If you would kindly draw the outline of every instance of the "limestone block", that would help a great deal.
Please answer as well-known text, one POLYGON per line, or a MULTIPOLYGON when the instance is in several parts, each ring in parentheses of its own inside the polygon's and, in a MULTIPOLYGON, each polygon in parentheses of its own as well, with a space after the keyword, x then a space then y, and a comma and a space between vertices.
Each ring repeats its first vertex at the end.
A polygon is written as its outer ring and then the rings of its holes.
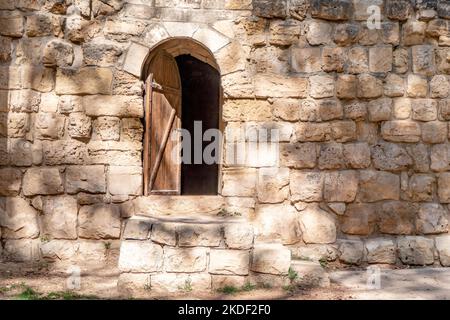
POLYGON ((141 156, 142 144, 138 143, 122 141, 92 141, 87 144, 88 154, 91 160, 91 163, 96 164, 122 165, 131 166, 135 165, 140 166, 142 161, 141 156))
POLYGON ((2 237, 6 239, 36 238, 39 234, 38 217, 37 218, 38 213, 27 201, 19 197, 5 197, 0 199, 0 226, 3 228, 2 237))
POLYGON ((26 26, 25 31, 28 37, 44 36, 48 36, 53 34, 57 36, 60 31, 60 21, 59 17, 51 15, 45 14, 35 14, 27 17, 26 26))
POLYGON ((285 168, 260 168, 258 171, 257 189, 257 193, 259 201, 263 203, 278 203, 283 201, 287 198, 289 190, 289 169, 285 168))
POLYGON ((372 161, 376 169, 387 171, 399 171, 408 169, 413 163, 413 160, 404 148, 397 144, 392 143, 380 142, 380 143, 372 147, 371 151, 372 157, 372 161))
POLYGON ((412 51, 413 72, 419 74, 430 76, 435 72, 435 58, 434 47, 430 45, 416 45, 418 46, 413 46, 412 51))
POLYGON ((450 203, 450 173, 446 172, 444 173, 440 173, 438 177, 438 196, 441 203, 450 203))
POLYGON ((297 169, 308 168, 314 168, 316 164, 317 160, 317 149, 314 143, 289 143, 285 144, 280 144, 280 160, 282 165, 288 167, 297 169))
POLYGON ((142 167, 118 166, 110 166, 108 173, 108 186, 109 192, 113 195, 138 195, 142 194, 142 167))
POLYGON ((324 175, 319 172, 314 172, 292 171, 290 177, 290 189, 292 198, 298 201, 310 202, 321 201, 323 196, 323 187, 324 175))
POLYGON ((343 153, 343 148, 342 144, 332 142, 330 143, 322 144, 321 146, 318 164, 319 169, 339 169, 344 168, 345 164, 343 153))
POLYGON ((351 203, 353 204, 348 204, 345 212, 343 216, 339 217, 341 224, 341 229, 344 233, 348 234, 357 235, 368 235, 372 233, 374 229, 376 220, 376 209, 374 205, 365 203, 351 203))
POLYGON ((96 95, 90 96, 84 96, 82 100, 82 104, 85 110, 87 115, 93 117, 105 116, 126 117, 134 117, 139 118, 143 117, 143 112, 142 99, 135 96, 122 96, 96 95))
POLYGON ((230 250, 212 249, 210 253, 209 273, 214 274, 237 275, 247 275, 249 271, 250 255, 248 251, 244 250, 230 250))
POLYGON ((221 242, 222 238, 222 229, 221 225, 217 224, 181 224, 177 226, 178 241, 178 245, 181 247, 209 246, 212 247, 218 246, 221 242))
POLYGON ((306 78, 294 77, 286 77, 278 75, 260 74, 256 75, 254 80, 255 88, 255 93, 256 97, 264 98, 269 97, 290 98, 288 97, 297 98, 305 98, 308 88, 308 81, 306 78))
POLYGON ((254 233, 253 227, 247 224, 235 223, 231 223, 224 226, 224 237, 226 246, 231 249, 249 249, 253 247, 254 233))
POLYGON ((434 240, 423 237, 417 236, 409 236, 398 239, 399 256, 401 260, 404 264, 413 265, 426 265, 433 264, 434 260, 434 240))
POLYGON ((141 67, 144 63, 150 51, 148 47, 139 44, 134 42, 133 41, 128 49, 124 62, 123 67, 125 71, 137 77, 141 77, 141 67))
POLYGON ((164 222, 154 222, 152 226, 151 235, 151 239, 152 241, 160 244, 164 244, 172 246, 175 246, 177 242, 177 225, 176 223, 164 222))
POLYGON ((335 28, 334 35, 334 42, 340 46, 347 46, 357 42, 359 39, 361 35, 361 29, 359 24, 353 23, 346 23, 344 24, 337 24, 335 28))
POLYGON ((153 272, 162 270, 163 260, 163 251, 162 247, 149 241, 122 241, 120 250, 119 263, 119 270, 126 272, 153 272))
POLYGON ((448 145, 446 144, 440 144, 432 146, 431 151, 431 169, 434 171, 445 171, 449 169, 450 167, 450 149, 448 145))
POLYGON ((32 90, 15 90, 10 92, 10 98, 9 103, 10 107, 10 111, 17 112, 38 112, 39 106, 41 100, 40 93, 32 90))
POLYGON ((429 99, 413 99, 411 103, 412 111, 412 117, 414 120, 423 121, 432 121, 437 119, 437 101, 436 101, 429 99))
POLYGON ((57 140, 55 141, 47 141, 43 142, 43 153, 44 163, 48 165, 73 164, 82 164, 87 162, 88 152, 85 144, 76 140, 57 140))
MULTIPOLYGON (((350 48, 347 52, 347 58, 346 60, 347 64, 346 69, 348 73, 354 74, 365 73, 369 71, 369 59, 367 49, 360 47, 350 48)), ((371 78, 366 77, 369 79, 371 78)))
POLYGON ((395 74, 390 73, 385 79, 384 90, 385 95, 389 97, 400 97, 404 95, 404 79, 401 77, 395 74))
POLYGON ((58 69, 56 77, 56 85, 55 89, 57 94, 104 94, 106 95, 111 93, 112 79, 112 71, 107 68, 84 67, 75 71, 70 69, 58 69))
POLYGON ((349 20, 353 12, 353 8, 352 1, 348 0, 331 0, 327 1, 313 0, 311 2, 311 13, 312 17, 317 18, 336 21, 345 20, 349 20))
POLYGON ((396 245, 392 240, 383 238, 372 238, 374 239, 369 239, 365 241, 365 246, 367 259, 368 263, 379 263, 394 264, 396 261, 396 245))
POLYGON ((417 142, 420 140, 421 132, 420 125, 414 121, 404 120, 396 120, 392 121, 387 121, 382 124, 381 129, 381 134, 384 139, 388 141, 397 142, 417 142))
POLYGON ((231 170, 224 171, 223 178, 223 184, 222 195, 227 196, 253 196, 256 192, 256 185, 257 177, 255 169, 237 169, 231 170))
POLYGON ((68 124, 68 128, 67 128, 69 135, 73 138, 90 138, 91 134, 92 123, 91 118, 86 115, 85 114, 80 112, 75 112, 77 113, 72 113, 69 115, 68 124))
POLYGON ((415 221, 418 208, 416 204, 407 202, 395 201, 389 201, 382 204, 379 214, 379 228, 381 233, 392 234, 414 234, 415 230, 415 221))
POLYGON ((74 52, 73 47, 69 42, 62 39, 52 39, 46 44, 43 50, 42 57, 42 62, 45 66, 49 66, 66 67, 71 66, 74 60, 74 52))
POLYGON ((357 143, 353 143, 345 144, 343 150, 343 154, 347 165, 354 169, 361 169, 369 167, 371 162, 370 149, 367 143, 363 142, 359 142, 357 143))
POLYGON ((123 235, 123 238, 127 240, 148 240, 152 226, 152 219, 134 216, 127 220, 123 235))
POLYGON ((96 204, 98 205, 86 206, 81 207, 79 211, 78 222, 78 233, 80 238, 103 239, 110 239, 119 238, 121 227, 120 212, 118 207, 114 205, 102 204, 96 204))
POLYGON ((412 201, 432 201, 433 197, 433 192, 435 183, 435 179, 433 176, 425 174, 415 174, 411 176, 409 183, 409 195, 412 201))
POLYGON ((377 98, 381 96, 383 92, 383 85, 381 80, 369 74, 361 74, 359 75, 358 76, 358 87, 357 96, 360 98, 377 98))
POLYGON ((448 135, 448 129, 447 123, 438 121, 431 121, 433 122, 428 122, 424 123, 421 125, 422 137, 423 142, 431 144, 444 143, 448 135))
POLYGON ((276 275, 287 274, 291 261, 291 254, 288 248, 285 247, 280 244, 259 244, 255 246, 252 255, 251 267, 249 268, 253 271, 261 273, 273 274, 276 275))
POLYGON ((334 84, 334 77, 330 76, 324 76, 316 75, 318 76, 313 76, 309 77, 309 89, 310 87, 309 95, 314 98, 321 98, 332 97, 334 94, 335 89, 334 84))
POLYGON ((117 63, 119 58, 122 53, 122 48, 117 42, 101 38, 96 38, 89 42, 83 44, 83 55, 84 61, 86 65, 95 66, 105 67, 112 66, 117 63))
POLYGON ((318 45, 331 43, 332 26, 328 23, 318 20, 314 20, 309 22, 307 26, 306 35, 306 39, 310 45, 318 45))
POLYGON ((56 168, 31 168, 26 171, 23 180, 23 185, 22 189, 25 196, 42 195, 51 195, 63 193, 64 189, 62 182, 62 179, 59 170, 56 168))
POLYGON ((367 110, 368 110, 369 120, 373 122, 378 122, 383 121, 390 120, 392 112, 392 99, 386 98, 379 98, 381 99, 372 100, 368 103, 367 110))
POLYGON ((46 242, 41 243, 40 247, 40 251, 42 258, 55 262, 60 261, 72 261, 76 259, 77 251, 79 247, 75 241, 63 240, 51 240, 46 242))
POLYGON ((0 175, 3 179, 0 179, 0 196, 14 196, 18 195, 21 186, 22 174, 20 170, 12 168, 0 168, 0 175))
POLYGON ((274 20, 270 22, 269 33, 269 43, 276 46, 289 46, 295 43, 299 40, 300 32, 301 27, 299 22, 295 20, 274 20))
POLYGON ((357 90, 357 79, 355 75, 339 75, 336 82, 336 94, 338 98, 343 99, 352 99, 356 98, 357 90))
POLYGON ((426 26, 427 26, 425 22, 419 21, 409 21, 404 24, 402 29, 402 33, 403 43, 405 46, 416 45, 420 45, 424 42, 426 26))
POLYGON ((392 70, 393 56, 393 51, 392 46, 382 46, 370 48, 369 53, 369 68, 370 72, 377 72, 381 73, 385 72, 389 72, 392 70))
POLYGON ((15 37, 22 37, 22 36, 24 32, 24 28, 23 17, 20 15, 16 14, 12 13, 14 14, 2 15, 0 21, 0 34, 4 36, 15 37))
POLYGON ((42 230, 43 235, 49 236, 54 239, 77 239, 77 224, 78 208, 76 199, 70 196, 58 196, 54 197, 46 198, 43 205, 43 214, 41 218, 42 230))
POLYGON ((309 48, 292 48, 292 67, 295 72, 305 72, 309 73, 313 72, 317 72, 321 70, 322 64, 320 58, 320 48, 313 47, 309 48))
POLYGON ((120 119, 116 117, 106 117, 98 117, 93 123, 93 134, 96 140, 101 140, 105 141, 110 140, 118 141, 120 138, 120 119))
POLYGON ((106 187, 104 167, 100 165, 94 165, 92 166, 70 166, 66 168, 66 192, 70 194, 74 194, 80 192, 99 193, 103 193, 106 191, 106 187))
POLYGON ((324 187, 324 200, 331 202, 353 202, 356 196, 358 188, 358 175, 356 171, 347 170, 347 171, 332 172, 325 174, 324 187))
POLYGON ((258 240, 271 240, 276 239, 285 244, 290 244, 298 242, 301 238, 301 232, 299 222, 299 215, 293 206, 286 204, 266 204, 264 205, 258 205, 255 210, 255 219, 254 224, 255 230, 255 234, 258 240))
POLYGON ((226 45, 230 42, 228 38, 221 34, 210 28, 208 28, 200 27, 199 29, 194 32, 193 38, 206 46, 213 53, 217 51, 226 45))
POLYGON ((39 246, 40 240, 36 239, 24 239, 22 240, 9 240, 5 241, 3 255, 8 261, 19 262, 30 262, 37 261, 40 255, 39 252, 39 246))
POLYGON ((380 172, 368 170, 364 170, 360 172, 360 185, 359 196, 362 201, 367 202, 374 202, 382 200, 398 200, 400 192, 400 181, 399 176, 391 173, 385 172, 380 172))
POLYGON ((254 15, 267 18, 275 18, 273 17, 281 18, 285 18, 287 13, 287 5, 286 1, 282 0, 256 0, 252 2, 254 15))
POLYGON ((141 35, 145 28, 146 24, 142 21, 119 19, 111 19, 106 21, 104 28, 104 33, 111 35, 112 38, 119 40, 125 40, 132 36, 137 36, 141 35))
POLYGON ((430 82, 430 89, 431 97, 434 98, 446 98, 449 96, 450 92, 450 82, 446 76, 444 75, 437 75, 433 76, 430 82))
POLYGON ((295 136, 297 141, 302 142, 316 142, 327 141, 331 139, 331 127, 329 123, 319 123, 301 122, 297 122, 295 129, 295 136))
POLYGON ((435 203, 425 203, 421 204, 416 221, 416 225, 417 231, 423 234, 431 234, 444 233, 448 232, 448 213, 446 209, 442 205, 435 203))
POLYGON ((202 292, 209 291, 211 287, 211 275, 202 273, 195 274, 177 273, 158 273, 160 274, 151 275, 151 290, 155 292, 171 293, 178 292, 188 292, 192 291, 197 292, 202 292))
POLYGON ((450 265, 450 236, 446 235, 442 235, 444 236, 439 236, 435 238, 436 248, 438 252, 440 262, 442 266, 446 267, 450 265))
POLYGON ((35 129, 37 138, 44 139, 57 139, 61 138, 64 134, 65 121, 65 117, 54 113, 38 113, 36 117, 35 129))
POLYGON ((336 239, 336 225, 334 220, 332 216, 325 211, 321 210, 318 206, 312 205, 300 213, 300 224, 303 235, 303 241, 306 243, 314 243, 321 244, 334 243, 336 239))
POLYGON ((426 97, 428 90, 428 86, 427 79, 424 78, 418 75, 413 74, 409 74, 407 80, 407 95, 408 97, 417 98, 422 98, 426 97))
POLYGON ((364 252, 364 245, 362 241, 358 240, 339 240, 339 249, 340 253, 339 260, 347 264, 359 265, 362 261, 364 252))
POLYGON ((195 248, 176 248, 164 247, 164 268, 166 272, 201 272, 206 270, 207 264, 207 249, 199 247, 195 248))
POLYGON ((385 4, 385 10, 388 17, 393 20, 401 20, 399 21, 407 20, 409 16, 413 11, 412 3, 408 0, 387 0, 385 4))

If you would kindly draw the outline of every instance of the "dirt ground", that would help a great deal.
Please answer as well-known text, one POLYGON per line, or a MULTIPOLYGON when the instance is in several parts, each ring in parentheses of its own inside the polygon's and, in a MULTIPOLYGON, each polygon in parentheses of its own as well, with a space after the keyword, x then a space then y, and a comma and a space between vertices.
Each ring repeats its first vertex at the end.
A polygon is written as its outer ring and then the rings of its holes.
MULTIPOLYGON (((0 264, 0 299, 123 299, 127 299, 131 297, 121 295, 118 291, 116 286, 119 273, 117 269, 111 268, 96 270, 82 274, 81 288, 75 291, 67 289, 67 274, 63 271, 54 270, 37 265, 24 266, 19 270, 16 265, 0 264)), ((255 288, 249 291, 229 293, 216 292, 204 293, 190 293, 163 295, 157 295, 150 292, 134 296, 134 299, 195 299, 230 300, 248 300, 259 299, 263 300, 278 299, 321 300, 332 300, 353 299, 352 295, 343 287, 332 284, 330 288, 300 288, 288 290, 280 288, 262 289, 255 288)))

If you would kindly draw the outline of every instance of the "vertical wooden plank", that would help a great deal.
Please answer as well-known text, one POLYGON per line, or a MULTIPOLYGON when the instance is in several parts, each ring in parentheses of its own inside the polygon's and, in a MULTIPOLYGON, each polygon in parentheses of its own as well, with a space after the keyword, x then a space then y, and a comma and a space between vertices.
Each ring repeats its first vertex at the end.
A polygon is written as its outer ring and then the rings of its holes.
POLYGON ((151 114, 152 96, 153 96, 151 83, 154 75, 150 74, 145 83, 145 95, 144 106, 145 126, 145 130, 143 152, 143 177, 144 195, 149 195, 149 190, 148 186, 149 182, 150 160, 150 148, 151 118, 151 114))

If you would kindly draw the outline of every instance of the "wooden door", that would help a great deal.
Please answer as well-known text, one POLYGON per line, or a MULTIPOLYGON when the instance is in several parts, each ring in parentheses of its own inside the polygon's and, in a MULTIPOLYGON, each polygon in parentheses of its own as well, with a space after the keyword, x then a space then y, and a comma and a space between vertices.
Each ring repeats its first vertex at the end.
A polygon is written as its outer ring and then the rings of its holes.
POLYGON ((145 100, 145 126, 144 147, 144 191, 145 195, 154 194, 166 194, 179 195, 181 191, 181 166, 180 159, 181 145, 180 141, 181 115, 181 84, 180 77, 176 61, 172 56, 162 49, 161 51, 155 54, 149 65, 149 75, 146 81, 145 100))

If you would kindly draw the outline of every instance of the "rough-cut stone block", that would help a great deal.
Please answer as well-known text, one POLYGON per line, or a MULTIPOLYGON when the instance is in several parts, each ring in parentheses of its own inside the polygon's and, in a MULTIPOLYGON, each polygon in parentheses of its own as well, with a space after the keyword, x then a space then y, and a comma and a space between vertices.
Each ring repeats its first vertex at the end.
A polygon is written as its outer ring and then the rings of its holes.
POLYGON ((419 142, 421 134, 421 130, 419 124, 413 121, 405 120, 397 120, 393 121, 387 121, 382 124, 381 129, 381 134, 384 139, 388 141, 397 142, 419 142))
POLYGON ((70 69, 58 69, 56 77, 56 85, 55 89, 57 94, 110 94, 112 85, 112 71, 107 68, 85 67, 75 71, 70 69))
POLYGON ((334 94, 334 77, 330 76, 324 76, 316 75, 318 76, 313 76, 309 77, 310 87, 309 95, 314 98, 321 98, 332 97, 334 94))
POLYGON ((40 258, 39 248, 40 240, 22 239, 24 240, 9 240, 5 241, 3 255, 7 260, 17 262, 31 262, 36 261, 40 258))
POLYGON ((155 292, 171 293, 178 292, 204 292, 211 289, 211 275, 202 273, 196 274, 170 273, 161 273, 159 274, 151 275, 151 290, 155 292))
POLYGON ((360 172, 360 188, 359 195, 362 201, 367 202, 374 202, 382 200, 398 200, 400 195, 400 180, 399 176, 391 173, 385 172, 381 172, 366 170, 360 172))
POLYGON ((257 16, 268 18, 285 18, 287 14, 287 0, 252 0, 253 9, 253 13, 257 16))
POLYGON ((432 121, 437 119, 437 101, 436 101, 429 99, 412 99, 411 103, 412 111, 412 119, 420 121, 432 121))
POLYGON ((381 98, 379 99, 373 100, 369 102, 367 107, 369 118, 370 121, 375 122, 390 120, 392 112, 392 99, 386 98, 381 98))
POLYGON ((280 144, 280 159, 283 166, 289 167, 297 169, 308 168, 314 168, 316 164, 317 160, 317 149, 315 144, 311 143, 298 143, 292 144, 280 144))
POLYGON ((357 42, 360 37, 361 31, 360 25, 359 24, 351 23, 346 23, 344 24, 337 24, 335 28, 333 39, 336 44, 340 46, 347 46, 357 42))
POLYGON ((274 274, 276 275, 287 274, 289 268, 291 263, 291 253, 289 249, 285 247, 280 244, 259 244, 255 246, 252 255, 251 270, 256 272, 263 273, 274 274))
POLYGON ((134 216, 127 220, 124 230, 123 234, 123 238, 127 240, 148 240, 152 226, 152 220, 148 218, 138 217, 134 216))
POLYGON ((138 77, 142 76, 141 75, 141 69, 148 55, 149 51, 150 51, 148 47, 133 42, 128 49, 123 66, 124 70, 138 77))
POLYGON ((307 42, 311 45, 318 45, 331 43, 332 26, 328 23, 314 20, 309 22, 307 26, 306 35, 307 42))
POLYGON ((446 267, 450 266, 450 236, 446 235, 442 236, 439 236, 435 238, 436 249, 438 252, 440 262, 442 266, 446 267))
POLYGON ((78 208, 76 199, 70 196, 58 196, 56 197, 52 197, 45 199, 43 206, 42 226, 43 232, 42 230, 43 235, 49 236, 55 239, 77 239, 77 224, 78 208))
POLYGON ((276 203, 283 202, 287 198, 289 190, 289 168, 260 168, 258 172, 257 192, 259 201, 262 203, 276 203))
POLYGON ((60 39, 51 39, 45 46, 43 50, 42 57, 42 62, 45 66, 49 66, 66 67, 71 66, 74 60, 74 52, 72 44, 70 42, 60 39))
POLYGON ((39 195, 50 195, 62 193, 64 189, 61 176, 59 170, 56 168, 29 168, 25 174, 23 180, 23 191, 24 195, 28 196, 39 195))
POLYGON ((409 183, 409 196, 411 200, 416 202, 425 201, 432 201, 433 197, 433 193, 435 181, 435 179, 433 176, 424 174, 415 174, 411 176, 409 183))
POLYGON ((79 248, 78 244, 74 241, 64 240, 51 240, 40 244, 40 250, 42 258, 49 260, 53 262, 62 261, 73 261, 76 257, 78 247, 79 248))
POLYGON ((303 235, 303 241, 306 243, 313 243, 322 244, 331 243, 335 242, 336 238, 336 225, 334 220, 332 216, 328 213, 315 205, 309 205, 305 210, 301 212, 300 217, 300 224, 303 235))
POLYGON ((222 229, 221 225, 217 224, 181 224, 177 226, 178 240, 178 244, 180 247, 184 247, 207 246, 214 247, 219 245, 222 239, 222 229))
POLYGON ((431 169, 434 171, 446 171, 450 169, 450 149, 448 145, 446 144, 437 144, 439 145, 434 145, 431 149, 431 169))
POLYGON ((421 204, 416 221, 416 225, 417 231, 423 234, 431 234, 444 233, 448 232, 448 213, 446 209, 442 205, 435 203, 424 203, 426 204, 421 204))
POLYGON ((301 238, 301 234, 299 222, 299 217, 297 212, 293 206, 286 204, 278 204, 274 205, 260 205, 255 208, 255 219, 254 224, 255 230, 255 234, 259 240, 268 241, 274 239, 280 240, 283 244, 290 244, 298 242, 301 238), (281 211, 284 214, 280 214, 281 211))
POLYGON ((120 138, 120 119, 116 117, 103 116, 96 119, 93 124, 93 135, 95 140, 101 140, 105 141, 110 140, 118 141, 120 138))
POLYGON ((347 264, 359 265, 362 261, 364 252, 364 246, 362 241, 358 240, 339 240, 339 249, 340 253, 339 260, 347 264))
POLYGON ((439 174, 438 179, 438 193, 439 199, 441 203, 450 203, 450 173, 447 172, 439 174))
POLYGON ((250 257, 249 252, 244 250, 229 250, 213 249, 210 253, 209 273, 214 274, 237 275, 247 275, 249 271, 249 267, 250 257))
POLYGON ((12 168, 2 168, 0 171, 0 176, 2 177, 0 180, 0 196, 14 196, 18 195, 21 186, 22 174, 20 170, 12 168))
POLYGON ((369 68, 370 72, 381 72, 379 73, 390 72, 392 69, 393 57, 393 53, 392 46, 382 46, 380 47, 376 47, 370 48, 369 53, 369 68))
POLYGON ((276 46, 289 46, 299 41, 300 31, 301 26, 299 22, 295 20, 274 20, 270 23, 269 32, 269 43, 276 46))
POLYGON ((427 79, 415 74, 409 74, 407 80, 407 96, 413 98, 422 98, 426 97, 428 90, 428 86, 427 79))
POLYGON ((404 95, 404 79, 401 77, 395 74, 390 73, 385 79, 384 90, 385 95, 389 97, 400 97, 404 95))
POLYGON ((85 114, 80 112, 75 112, 77 113, 72 113, 69 115, 68 124, 68 130, 67 128, 69 135, 73 138, 90 138, 91 134, 92 123, 91 118, 86 115, 85 114))
POLYGON ((10 14, 6 16, 2 15, 0 21, 0 34, 5 36, 14 37, 21 37, 24 31, 24 28, 23 17, 19 15, 15 14, 10 14))
POLYGON ((257 177, 255 169, 238 169, 234 170, 228 170, 224 172, 223 179, 223 184, 222 195, 227 196, 253 196, 256 192, 256 185, 257 177))
POLYGON ((306 78, 292 77, 286 77, 278 75, 273 74, 269 75, 257 74, 254 79, 255 89, 255 96, 262 98, 269 97, 290 98, 288 97, 297 98, 302 98, 306 97, 308 88, 308 81, 306 78))
POLYGON ((74 140, 58 140, 56 141, 47 141, 43 143, 43 153, 44 163, 48 165, 73 164, 82 164, 87 162, 87 153, 86 146, 84 143, 74 140))
POLYGON ((419 74, 427 75, 428 76, 432 75, 435 71, 435 58, 434 47, 430 45, 417 45, 412 48, 412 52, 413 60, 412 58, 413 66, 413 72, 419 74))
POLYGON ((368 264, 369 263, 373 263, 394 264, 396 261, 396 245, 392 240, 383 238, 373 238, 365 241, 366 254, 368 264))
POLYGON ((110 239, 119 238, 121 227, 120 212, 118 207, 114 205, 102 204, 80 207, 78 221, 78 235, 83 238, 100 239, 110 239))
POLYGON ((3 228, 2 237, 8 239, 35 238, 39 235, 39 230, 37 212, 27 201, 19 197, 5 197, 0 199, 0 226, 3 228))
POLYGON ((386 171, 399 171, 408 169, 413 163, 413 160, 410 156, 405 149, 397 144, 382 142, 372 147, 371 154, 372 152, 372 160, 375 168, 386 171))
POLYGON ((226 246, 231 249, 249 249, 253 247, 254 233, 253 227, 247 224, 235 223, 231 223, 224 226, 224 237, 226 246))
POLYGON ((54 113, 41 113, 37 114, 35 126, 36 137, 42 139, 57 139, 62 137, 64 133, 65 121, 65 117, 54 113))
POLYGON ((407 20, 410 15, 414 10, 412 4, 410 0, 387 0, 385 6, 386 13, 388 17, 389 18, 393 20, 407 20))
POLYGON ((357 96, 360 98, 376 98, 381 96, 383 92, 383 85, 382 80, 379 79, 369 74, 362 74, 358 75, 358 85, 357 96))
POLYGON ((290 268, 297 273, 297 278, 293 280, 293 284, 302 287, 319 287, 324 288, 330 286, 330 281, 329 277, 327 273, 318 261, 311 261, 293 260, 290 268))
POLYGON ((177 225, 176 223, 172 223, 156 222, 158 223, 153 223, 151 234, 151 239, 152 241, 160 244, 164 244, 172 246, 176 245, 177 238, 176 237, 177 225))
POLYGON ((353 203, 348 205, 345 212, 343 216, 339 217, 341 224, 341 229, 343 233, 354 235, 368 235, 373 232, 376 220, 376 213, 375 206, 371 204, 359 203, 353 203))
POLYGON ((434 260, 434 240, 423 237, 418 237, 409 236, 398 239, 399 256, 401 260, 404 264, 413 265, 428 265, 433 264, 434 260))
POLYGON ((446 98, 449 96, 450 92, 450 82, 446 76, 444 75, 434 75, 430 82, 430 89, 431 97, 434 98, 446 98))
POLYGON ((66 193, 72 194, 80 192, 99 193, 104 193, 106 190, 106 181, 105 176, 104 167, 100 165, 93 166, 73 166, 67 167, 66 172, 66 193))
POLYGON ((130 296, 134 296, 141 293, 147 292, 148 289, 151 288, 151 276, 147 273, 121 273, 117 281, 117 289, 121 295, 130 296))
POLYGON ((32 90, 15 90, 10 92, 10 96, 9 103, 10 111, 19 112, 37 112, 39 107, 40 102, 41 100, 40 93, 32 90))
POLYGON ((88 150, 88 154, 90 158, 92 164, 126 165, 133 165, 140 166, 142 161, 141 156, 142 144, 135 143, 123 141, 118 142, 116 141, 90 141, 87 146, 88 150))
POLYGON ((308 202, 321 201, 323 194, 323 186, 324 176, 319 172, 310 172, 292 171, 290 177, 290 189, 292 198, 296 200, 308 202))
POLYGON ((360 47, 356 47, 349 49, 347 53, 346 65, 346 69, 348 73, 354 74, 365 73, 369 71, 369 61, 367 49, 360 47))
POLYGON ((411 203, 407 202, 395 201, 389 201, 382 204, 379 214, 379 228, 381 233, 392 234, 414 234, 415 230, 415 221, 418 208, 416 204, 411 203))
POLYGON ((331 127, 329 123, 316 123, 304 122, 300 122, 296 124, 295 131, 295 136, 297 141, 302 142, 312 142, 327 141, 331 139, 331 127))
POLYGON ((360 169, 369 167, 371 162, 370 153, 370 149, 367 143, 362 142, 360 143, 350 143, 344 145, 343 154, 347 165, 352 168, 356 169, 360 169))
POLYGON ((331 142, 333 143, 327 143, 322 145, 320 150, 320 154, 318 162, 319 169, 340 169, 344 167, 345 163, 343 155, 343 148, 342 144, 331 142))
POLYGON ((164 267, 165 271, 170 272, 201 272, 206 270, 207 262, 207 249, 199 247, 197 248, 176 248, 164 247, 164 267))
POLYGON ((356 98, 357 90, 357 79, 355 75, 339 75, 336 82, 336 94, 338 98, 343 99, 352 99, 356 98))
POLYGON ((421 128, 422 134, 422 139, 424 143, 435 144, 439 143, 443 143, 445 142, 448 135, 448 127, 447 123, 438 121, 433 121, 431 122, 427 122, 422 124, 421 128))
POLYGON ((163 250, 161 246, 148 241, 122 241, 120 250, 119 263, 119 270, 126 272, 153 272, 161 270, 163 263, 163 250))
POLYGON ((352 1, 348 0, 311 0, 311 15, 315 18, 337 21, 342 20, 349 20, 353 12, 353 6, 352 1))
POLYGON ((320 48, 311 47, 313 48, 298 48, 292 49, 292 67, 295 72, 307 72, 307 73, 320 71, 322 66, 320 58, 320 48))
POLYGON ((339 172, 333 172, 325 174, 324 189, 324 200, 331 202, 353 202, 356 196, 358 188, 358 176, 356 171, 341 171, 339 172))
POLYGON ((108 182, 109 192, 113 195, 138 195, 142 194, 142 167, 116 166, 110 166, 108 172, 108 182))

